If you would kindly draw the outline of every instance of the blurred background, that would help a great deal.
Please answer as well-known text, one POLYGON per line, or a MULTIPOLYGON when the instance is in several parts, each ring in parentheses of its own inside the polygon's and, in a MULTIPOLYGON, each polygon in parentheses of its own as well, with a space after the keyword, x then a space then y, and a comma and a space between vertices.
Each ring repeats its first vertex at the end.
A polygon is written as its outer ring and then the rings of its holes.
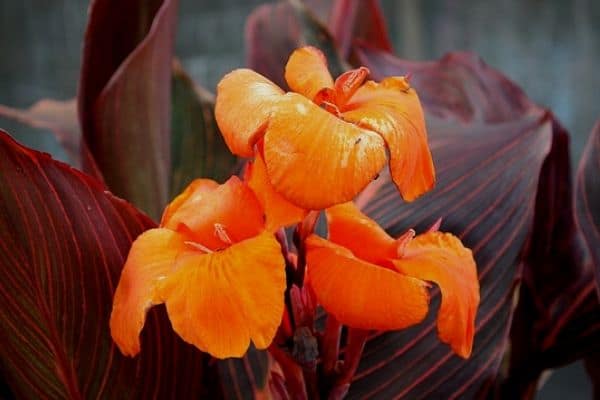
MULTIPOLYGON (((533 101, 551 109, 572 135, 571 155, 577 161, 591 129, 600 114, 600 0, 419 0, 381 0, 388 26, 397 54, 404 58, 419 60, 435 59, 452 50, 466 50, 478 53, 485 62, 498 69, 521 86, 533 101)), ((88 0, 0 0, 0 104, 26 109, 40 98, 69 99, 76 95, 83 35, 87 18, 88 0)), ((213 91, 219 79, 231 69, 244 65, 244 22, 250 12, 264 0, 180 0, 179 22, 176 43, 176 54, 196 82, 213 91)), ((592 399, 592 391, 583 367, 579 363, 562 369, 550 377, 538 395, 538 399, 592 399)), ((52 153, 56 158, 65 159, 65 155, 52 136, 0 118, 0 126, 26 145, 52 153)))

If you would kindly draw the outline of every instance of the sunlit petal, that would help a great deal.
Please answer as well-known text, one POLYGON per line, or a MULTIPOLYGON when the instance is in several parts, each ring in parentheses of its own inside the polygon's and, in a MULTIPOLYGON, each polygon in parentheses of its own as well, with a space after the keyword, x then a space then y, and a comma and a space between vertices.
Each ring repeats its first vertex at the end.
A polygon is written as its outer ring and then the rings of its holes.
POLYGON ((269 181, 264 161, 260 152, 257 152, 254 162, 247 166, 245 179, 249 186, 254 192, 266 213, 266 229, 270 231, 275 231, 280 228, 291 225, 300 221, 305 217, 307 211, 289 202, 281 195, 277 193, 269 181))
POLYGON ((140 235, 133 243, 119 281, 114 297, 113 308, 110 319, 111 335, 123 354, 133 356, 139 352, 140 348, 139 334, 144 325, 147 310, 154 304, 160 303, 155 292, 157 282, 166 277, 172 272, 177 255, 186 250, 185 239, 182 235, 167 229, 158 228, 149 230, 140 235))
POLYGON ((464 358, 470 357, 473 341, 475 316, 479 301, 479 286, 476 267, 471 250, 464 247, 459 239, 449 233, 435 232, 428 232, 413 239, 406 247, 404 257, 394 262, 398 271, 417 278, 434 282, 441 288, 442 300, 437 320, 438 332, 441 341, 449 343, 455 353, 464 358))
POLYGON ((428 296, 424 282, 355 258, 349 250, 314 235, 306 240, 307 254, 307 270, 309 282, 315 293, 320 304, 340 322, 351 327, 366 329, 389 330, 405 328, 421 321, 426 316, 428 308, 428 296))
POLYGON ((266 78, 250 69, 237 69, 225 76, 218 84, 215 108, 215 117, 225 141, 232 153, 244 157, 252 157, 254 145, 260 138, 268 121, 270 115, 283 94, 282 90, 266 78))
POLYGON ((375 133, 345 122, 315 105, 304 97, 293 93, 288 93, 270 120, 264 139, 264 154, 268 175, 276 191, 295 204, 305 209, 321 209, 353 199, 378 173, 386 162, 385 145, 381 137, 375 133))
POLYGON ((285 79, 292 91, 299 93, 312 100, 319 91, 324 88, 333 88, 334 82, 328 70, 326 58, 320 50, 310 46, 306 46, 295 50, 291 55, 285 68, 285 79))
POLYGON ((390 155, 390 171, 393 180, 405 200, 412 201, 433 187, 435 180, 435 173, 432 158, 428 145, 424 118, 422 108, 416 92, 408 84, 404 78, 394 77, 384 79, 380 84, 370 81, 357 90, 342 111, 342 117, 346 120, 381 134, 388 147, 390 155))
POLYGON ((260 204, 251 189, 233 175, 228 181, 212 190, 207 190, 195 196, 189 196, 186 202, 182 203, 170 217, 165 227, 178 231, 184 234, 191 240, 213 250, 225 248, 231 244, 256 235, 264 229, 264 213, 260 204))
POLYGON ((247 350, 251 339, 258 349, 265 349, 272 341, 283 315, 285 282, 284 263, 280 246, 271 233, 264 233, 256 237, 235 244, 223 251, 209 254, 193 254, 187 253, 177 261, 177 270, 161 283, 158 292, 166 304, 168 314, 175 331, 186 341, 218 358, 241 357, 247 350))

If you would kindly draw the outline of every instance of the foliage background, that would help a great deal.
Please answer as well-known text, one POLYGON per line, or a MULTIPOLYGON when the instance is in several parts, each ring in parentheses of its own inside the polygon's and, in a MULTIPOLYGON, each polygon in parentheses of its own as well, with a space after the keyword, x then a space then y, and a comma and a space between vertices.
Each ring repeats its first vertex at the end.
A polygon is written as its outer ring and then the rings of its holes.
MULTIPOLYGON (((578 160, 590 129, 600 112, 600 75, 595 72, 600 61, 600 25, 593 22, 600 20, 600 2, 593 0, 504 0, 500 1, 454 0, 381 0, 397 54, 408 59, 424 60, 437 58, 451 50, 468 50, 476 52, 490 65, 500 70, 520 85, 532 100, 553 110, 572 135, 572 160, 578 160)), ((68 99, 76 94, 83 34, 87 17, 88 0, 0 0, 0 103, 22 108, 28 107, 40 98, 68 99)), ((244 64, 244 22, 251 10, 264 1, 252 0, 181 0, 180 5, 176 52, 186 69, 197 82, 212 90, 222 75, 232 69, 244 64)), ((591 398, 591 390, 580 364, 565 369, 551 378, 538 397, 542 399, 577 398, 591 398)), ((11 132, 26 145, 52 153, 55 157, 65 159, 64 154, 51 135, 43 135, 0 118, 0 127, 11 132)))

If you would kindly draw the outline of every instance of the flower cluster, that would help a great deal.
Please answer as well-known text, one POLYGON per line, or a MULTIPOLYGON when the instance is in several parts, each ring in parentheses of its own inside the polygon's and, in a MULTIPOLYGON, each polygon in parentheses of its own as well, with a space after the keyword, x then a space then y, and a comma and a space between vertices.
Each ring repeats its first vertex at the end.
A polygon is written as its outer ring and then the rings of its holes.
POLYGON ((443 297, 437 320, 439 339, 449 344, 456 354, 467 358, 471 352, 480 290, 473 255, 454 235, 433 230, 417 235, 412 230, 394 239, 351 202, 377 176, 387 162, 392 179, 405 201, 412 201, 433 187, 435 178, 422 109, 417 95, 404 77, 389 77, 378 83, 367 79, 370 72, 364 67, 346 72, 334 80, 329 73, 324 55, 312 46, 295 50, 286 65, 285 78, 292 91, 287 93, 254 71, 239 68, 224 77, 218 87, 215 112, 218 125, 231 152, 249 160, 242 180, 234 176, 222 185, 208 179, 197 179, 165 209, 159 228, 146 231, 134 241, 116 291, 110 325, 112 336, 123 353, 134 357, 140 350, 139 336, 150 306, 164 303, 174 330, 187 342, 218 358, 243 356, 252 341, 259 350, 269 347, 288 312, 284 298, 290 279, 285 270, 303 269, 300 282, 333 319, 348 327, 366 330, 396 330, 420 323, 428 313, 429 281, 438 285, 443 297), (327 217, 328 239, 311 232, 300 235, 295 249, 288 249, 281 237, 283 228, 296 224, 307 227, 322 210, 327 217))

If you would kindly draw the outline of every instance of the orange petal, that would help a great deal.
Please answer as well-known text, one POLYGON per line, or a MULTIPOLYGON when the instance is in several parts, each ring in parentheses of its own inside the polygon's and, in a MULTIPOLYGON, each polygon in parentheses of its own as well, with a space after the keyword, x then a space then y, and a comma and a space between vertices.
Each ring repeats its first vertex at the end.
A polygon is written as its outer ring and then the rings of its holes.
POLYGON ((374 221, 365 215, 358 209, 354 203, 350 202, 332 207, 326 210, 326 214, 328 222, 329 240, 352 251, 355 256, 370 263, 379 264, 387 263, 389 259, 393 259, 398 257, 396 241, 392 238, 374 221))
POLYGON ((232 153, 244 157, 251 157, 253 153, 253 146, 260 138, 272 112, 283 92, 280 88, 263 76, 249 69, 237 69, 225 76, 218 84, 215 108, 215 117, 225 141, 232 153))
POLYGON ((188 248, 184 243, 184 238, 179 234, 167 229, 159 228, 149 230, 141 234, 133 243, 121 275, 114 297, 113 307, 110 319, 110 325, 111 335, 123 354, 130 356, 136 355, 140 349, 139 334, 143 327, 147 311, 152 305, 160 302, 156 296, 155 290, 157 282, 169 275, 173 268, 177 255, 188 248))
POLYGON ((264 233, 258 236, 238 243, 222 251, 208 254, 189 253, 177 260, 177 270, 162 282, 158 290, 165 303, 174 330, 186 341, 218 358, 241 357, 247 350, 251 339, 259 350, 269 347, 283 316, 285 283, 284 261, 279 244, 271 234, 264 233))
POLYGON ((385 78, 380 84, 369 81, 358 90, 343 109, 342 117, 359 125, 377 132, 381 134, 387 145, 390 153, 390 169, 392 178, 405 201, 412 201, 433 187, 435 179, 434 165, 428 145, 424 118, 422 108, 415 90, 410 87, 405 79, 400 77, 385 78))
POLYGON ((272 117, 264 137, 264 154, 268 175, 276 191, 295 204, 306 209, 320 209, 351 200, 374 178, 384 165, 386 159, 384 142, 378 134, 345 122, 315 105, 304 97, 294 93, 287 93, 277 110, 272 117))
POLYGON ((165 209, 162 216, 160 225, 165 226, 169 225, 170 220, 174 214, 183 204, 190 203, 199 204, 202 200, 205 194, 213 190, 219 186, 217 182, 209 179, 196 179, 189 184, 184 191, 175 198, 165 209))
POLYGON ((316 48, 310 46, 306 46, 295 50, 291 55, 285 67, 285 79, 292 91, 299 93, 312 100, 321 89, 326 88, 332 88, 334 83, 327 66, 327 60, 321 51, 316 48))
POLYGON ((255 162, 247 165, 245 180, 256 195, 264 210, 266 215, 266 229, 273 232, 282 227, 291 225, 300 221, 305 217, 307 211, 292 204, 275 191, 268 178, 265 164, 260 152, 256 152, 255 162))
POLYGON ((428 308, 428 296, 424 282, 355 258, 350 251, 312 234, 306 241, 307 251, 307 268, 308 278, 320 304, 340 322, 351 327, 366 329, 388 330, 401 329, 420 322, 426 316, 428 308))
POLYGON ((404 258, 394 262, 399 271, 413 277, 434 282, 440 287, 442 295, 442 301, 437 320, 438 332, 441 341, 449 344, 455 353, 466 359, 471 354, 474 332, 474 323, 476 312, 479 302, 479 286, 476 267, 471 250, 464 247, 459 239, 449 233, 435 232, 429 232, 418 236, 406 246, 404 258))
POLYGON ((181 232, 190 240, 212 250, 222 249, 232 244, 256 235, 264 229, 264 214, 261 206, 251 189, 242 182, 237 176, 232 176, 227 182, 211 190, 206 190, 206 186, 187 198, 168 219, 165 227, 181 232))

